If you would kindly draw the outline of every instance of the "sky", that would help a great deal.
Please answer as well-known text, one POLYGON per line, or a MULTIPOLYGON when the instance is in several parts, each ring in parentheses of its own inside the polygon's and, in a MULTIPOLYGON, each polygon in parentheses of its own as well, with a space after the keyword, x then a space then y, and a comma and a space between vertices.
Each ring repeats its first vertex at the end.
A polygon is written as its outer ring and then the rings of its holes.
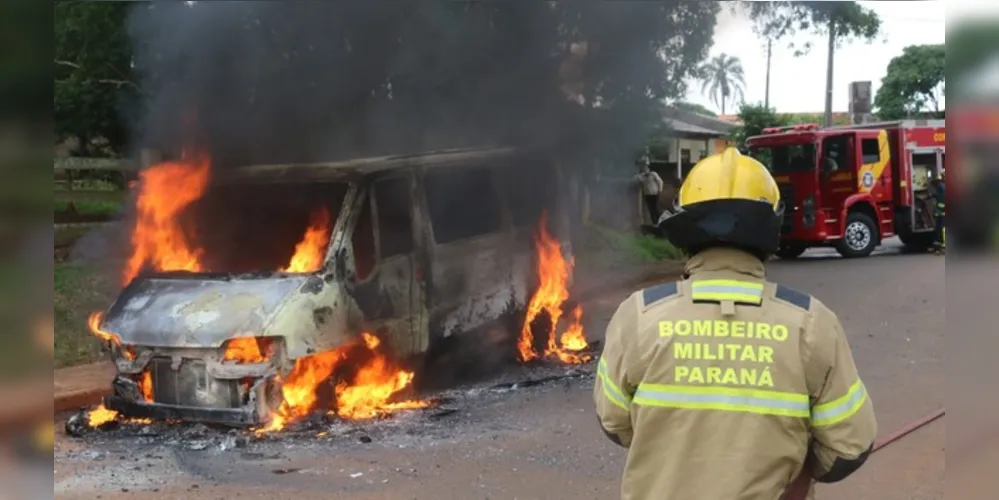
MULTIPOLYGON (((903 48, 909 45, 944 43, 947 18, 951 21, 985 10, 999 10, 989 1, 932 1, 865 1, 859 2, 879 13, 882 21, 882 34, 872 42, 853 41, 841 44, 834 53, 833 111, 847 112, 849 83, 853 81, 872 81, 872 99, 892 58, 902 53, 903 48)), ((794 39, 796 45, 811 41, 812 48, 807 54, 796 57, 786 43, 775 42, 772 49, 771 68, 770 105, 782 113, 821 113, 824 108, 827 57, 827 37, 801 34, 794 39)), ((745 101, 750 102, 764 102, 766 79, 766 44, 754 34, 749 20, 732 14, 724 9, 716 27, 711 57, 721 53, 740 58, 745 74, 745 101)), ((686 100, 720 113, 719 107, 712 103, 709 96, 702 94, 700 83, 692 82, 686 100)), ((726 114, 734 114, 738 108, 726 103, 726 114)))

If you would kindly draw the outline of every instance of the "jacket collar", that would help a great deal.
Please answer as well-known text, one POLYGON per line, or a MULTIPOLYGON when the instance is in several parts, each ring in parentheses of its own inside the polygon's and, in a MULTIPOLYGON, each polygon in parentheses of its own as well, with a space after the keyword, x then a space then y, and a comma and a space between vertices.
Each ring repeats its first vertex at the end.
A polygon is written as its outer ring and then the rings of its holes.
POLYGON ((685 276, 693 276, 704 273, 732 272, 760 279, 766 278, 764 264, 754 255, 737 249, 717 247, 705 250, 690 257, 685 265, 685 276))

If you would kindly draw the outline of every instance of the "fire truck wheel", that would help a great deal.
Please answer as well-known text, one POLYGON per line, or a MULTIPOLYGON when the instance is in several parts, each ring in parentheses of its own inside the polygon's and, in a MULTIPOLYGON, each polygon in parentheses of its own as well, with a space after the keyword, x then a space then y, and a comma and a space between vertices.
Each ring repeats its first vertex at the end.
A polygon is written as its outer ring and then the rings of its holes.
POLYGON ((878 238, 877 227, 872 219, 864 213, 858 212, 853 212, 848 215, 843 238, 838 241, 836 245, 837 251, 844 257, 848 258, 865 257, 870 255, 878 245, 878 238))
POLYGON ((777 250, 776 255, 782 259, 794 259, 802 255, 807 249, 807 247, 800 245, 784 245, 777 250))

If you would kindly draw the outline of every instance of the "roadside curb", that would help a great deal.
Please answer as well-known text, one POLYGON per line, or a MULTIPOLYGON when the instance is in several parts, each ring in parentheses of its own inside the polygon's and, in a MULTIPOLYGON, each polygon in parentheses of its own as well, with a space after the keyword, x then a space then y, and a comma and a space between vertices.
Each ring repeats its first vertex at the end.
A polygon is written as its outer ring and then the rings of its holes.
MULTIPOLYGON (((105 396, 109 394, 115 371, 114 365, 109 361, 54 370, 54 412, 59 413, 74 410, 82 407, 99 404, 105 396)), ((611 281, 588 287, 575 293, 573 300, 578 303, 594 300, 606 294, 636 288, 649 283, 661 281, 679 276, 683 270, 682 264, 672 262, 649 270, 645 273, 633 274, 611 281)))
POLYGON ((105 395, 109 394, 115 371, 114 365, 109 361, 54 370, 54 391, 53 412, 58 413, 100 403, 105 395))

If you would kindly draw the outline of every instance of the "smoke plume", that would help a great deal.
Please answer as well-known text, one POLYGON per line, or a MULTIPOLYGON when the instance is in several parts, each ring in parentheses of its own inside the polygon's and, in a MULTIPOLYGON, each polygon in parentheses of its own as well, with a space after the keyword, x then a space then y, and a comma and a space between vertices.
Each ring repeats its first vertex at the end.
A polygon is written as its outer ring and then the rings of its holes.
POLYGON ((600 143, 639 148, 646 138, 651 99, 678 90, 690 64, 701 58, 709 43, 684 41, 691 28, 709 31, 717 8, 708 3, 528 2, 275 1, 249 2, 157 2, 135 8, 128 27, 135 51, 134 63, 147 98, 136 138, 139 145, 174 152, 195 142, 210 153, 218 166, 258 163, 323 161, 369 155, 416 152, 448 147, 523 144, 543 147, 557 154, 574 154, 600 143), (614 114, 593 112, 593 95, 615 92, 614 114), (654 52, 665 46, 683 56, 661 62, 654 52))

